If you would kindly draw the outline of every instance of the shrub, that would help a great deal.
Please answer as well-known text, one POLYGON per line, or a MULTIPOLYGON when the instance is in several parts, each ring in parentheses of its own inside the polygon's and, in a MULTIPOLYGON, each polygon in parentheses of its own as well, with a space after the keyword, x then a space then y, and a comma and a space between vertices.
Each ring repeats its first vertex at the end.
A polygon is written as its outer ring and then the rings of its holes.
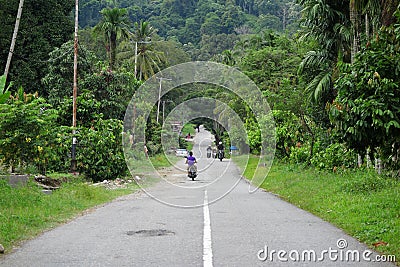
POLYGON ((68 172, 70 169, 70 156, 72 144, 72 131, 71 127, 63 126, 59 126, 51 129, 45 129, 40 137, 36 141, 37 145, 41 148, 39 153, 34 163, 41 172, 45 174, 47 172, 68 172))
POLYGON ((77 162, 78 171, 95 182, 104 180, 105 179, 114 179, 126 175, 127 169, 122 148, 122 135, 123 123, 122 121, 113 119, 105 120, 100 119, 93 128, 80 128, 78 133, 77 162))
MULTIPOLYGON (((55 131, 54 130, 58 112, 50 107, 43 98, 36 98, 28 99, 20 88, 19 96, 8 104, 0 104, 0 160, 7 166, 11 166, 13 170, 16 166, 31 165, 35 165, 40 168, 45 164, 44 157, 45 152, 43 147, 46 142, 46 138, 49 132, 55 131)), ((44 171, 42 167, 42 172, 44 171)))
POLYGON ((290 156, 289 158, 291 163, 306 163, 308 160, 310 156, 310 145, 308 144, 302 144, 304 145, 292 147, 290 150, 290 156))
POLYGON ((330 145, 325 149, 315 154, 313 158, 311 159, 311 163, 318 169, 325 169, 332 170, 336 168, 342 168, 342 169, 354 167, 356 164, 357 154, 352 150, 347 148, 344 144, 335 143, 330 145))

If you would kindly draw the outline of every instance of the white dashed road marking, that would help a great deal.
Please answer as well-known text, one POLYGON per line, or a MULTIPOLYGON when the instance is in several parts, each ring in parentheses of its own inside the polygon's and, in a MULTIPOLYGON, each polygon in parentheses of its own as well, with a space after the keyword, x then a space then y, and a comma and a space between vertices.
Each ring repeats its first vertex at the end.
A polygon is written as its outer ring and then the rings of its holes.
POLYGON ((206 267, 212 267, 213 265, 212 243, 211 233, 210 216, 208 204, 208 201, 207 190, 205 190, 204 201, 203 211, 204 215, 204 222, 203 243, 203 266, 206 267))

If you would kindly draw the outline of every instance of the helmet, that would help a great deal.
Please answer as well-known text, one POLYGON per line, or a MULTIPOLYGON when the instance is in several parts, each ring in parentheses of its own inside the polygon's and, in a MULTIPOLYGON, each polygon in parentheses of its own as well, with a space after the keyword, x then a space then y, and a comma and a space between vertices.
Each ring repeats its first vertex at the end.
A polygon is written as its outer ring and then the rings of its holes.
POLYGON ((219 143, 220 144, 222 144, 221 140, 219 143))

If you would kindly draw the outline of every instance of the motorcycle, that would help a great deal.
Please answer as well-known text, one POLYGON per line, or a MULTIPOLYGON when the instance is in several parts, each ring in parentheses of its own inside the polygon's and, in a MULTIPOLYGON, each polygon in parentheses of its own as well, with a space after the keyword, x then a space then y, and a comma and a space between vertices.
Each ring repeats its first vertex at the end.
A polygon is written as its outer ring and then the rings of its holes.
POLYGON ((223 150, 219 150, 218 153, 218 157, 221 162, 224 157, 224 151, 223 150))
POLYGON ((211 148, 207 148, 207 158, 211 158, 212 149, 211 148))
POLYGON ((192 165, 188 168, 188 177, 192 179, 193 182, 194 180, 197 176, 197 169, 195 165, 194 164, 192 165))

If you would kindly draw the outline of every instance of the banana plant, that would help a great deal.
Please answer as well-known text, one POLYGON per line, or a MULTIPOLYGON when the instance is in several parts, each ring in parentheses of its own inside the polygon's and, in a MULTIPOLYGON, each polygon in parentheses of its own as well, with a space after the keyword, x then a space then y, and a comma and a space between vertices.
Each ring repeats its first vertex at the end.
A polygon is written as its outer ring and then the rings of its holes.
POLYGON ((0 104, 5 104, 10 97, 11 93, 9 90, 12 84, 10 83, 6 89, 6 77, 5 75, 1 75, 0 78, 0 104))

